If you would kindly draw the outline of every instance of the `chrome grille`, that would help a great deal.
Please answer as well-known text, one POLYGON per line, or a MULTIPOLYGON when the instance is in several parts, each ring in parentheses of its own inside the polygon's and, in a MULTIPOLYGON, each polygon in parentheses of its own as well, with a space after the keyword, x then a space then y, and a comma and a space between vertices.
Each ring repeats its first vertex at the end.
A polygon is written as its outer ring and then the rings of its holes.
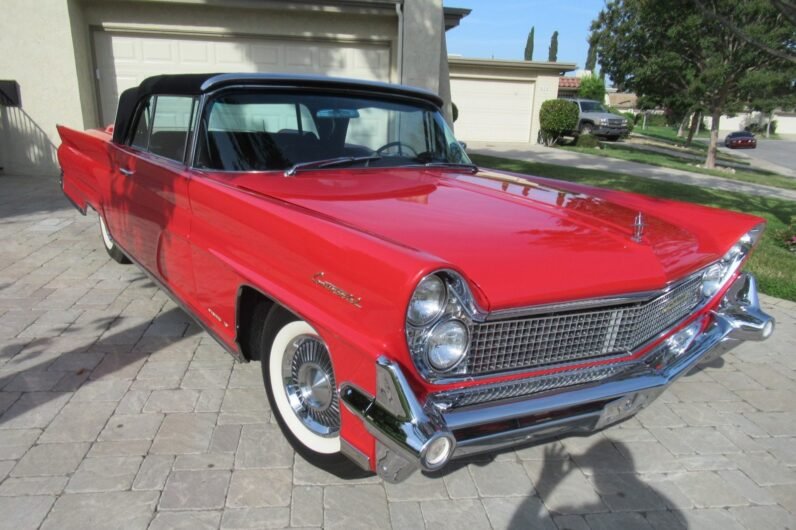
POLYGON ((472 341, 467 361, 466 374, 477 375, 519 369, 525 369, 602 357, 629 351, 639 346, 687 315, 701 300, 701 277, 695 276, 656 298, 643 302, 596 310, 589 310, 473 324, 472 341))
POLYGON ((517 380, 485 386, 467 388, 435 394, 431 397, 432 402, 445 410, 499 400, 522 397, 539 392, 598 381, 617 375, 634 367, 637 363, 614 363, 584 370, 568 371, 562 373, 528 379, 517 380))
POLYGON ((608 119, 607 122, 610 127, 622 127, 624 124, 624 120, 622 119, 608 119))

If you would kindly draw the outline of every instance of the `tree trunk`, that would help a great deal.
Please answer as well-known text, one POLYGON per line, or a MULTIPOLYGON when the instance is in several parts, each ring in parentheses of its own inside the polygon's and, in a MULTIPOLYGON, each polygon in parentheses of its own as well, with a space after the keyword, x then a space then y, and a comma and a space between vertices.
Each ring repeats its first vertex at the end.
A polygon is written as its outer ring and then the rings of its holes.
POLYGON ((647 126, 647 117, 648 113, 645 111, 643 115, 643 119, 642 130, 646 130, 647 126))
POLYGON ((685 125, 690 115, 686 114, 682 119, 680 123, 677 135, 677 137, 683 137, 684 133, 685 125))
POLYGON ((718 139, 719 124, 721 113, 721 109, 713 109, 711 114, 712 118, 710 134, 710 140, 705 165, 706 168, 713 169, 716 167, 716 159, 718 139))
POLYGON ((693 138, 696 132, 698 125, 700 121, 700 112, 693 112, 692 117, 689 129, 688 136, 684 145, 686 147, 691 146, 693 138))
POLYGON ((771 123, 773 119, 773 111, 769 113, 767 125, 766 130, 766 138, 769 138, 770 136, 771 123))

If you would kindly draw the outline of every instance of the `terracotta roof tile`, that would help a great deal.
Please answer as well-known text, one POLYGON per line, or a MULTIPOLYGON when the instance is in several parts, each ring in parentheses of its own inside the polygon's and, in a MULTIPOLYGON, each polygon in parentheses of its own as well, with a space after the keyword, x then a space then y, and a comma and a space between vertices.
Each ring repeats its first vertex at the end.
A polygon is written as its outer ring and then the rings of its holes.
POLYGON ((559 88, 579 88, 580 84, 580 78, 574 77, 565 77, 561 76, 563 77, 559 77, 559 88))

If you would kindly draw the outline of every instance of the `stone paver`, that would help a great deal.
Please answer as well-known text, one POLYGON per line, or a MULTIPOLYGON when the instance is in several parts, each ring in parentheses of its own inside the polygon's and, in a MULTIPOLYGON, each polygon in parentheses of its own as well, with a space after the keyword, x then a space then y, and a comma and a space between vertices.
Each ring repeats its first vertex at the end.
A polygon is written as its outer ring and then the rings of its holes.
POLYGON ((796 528, 796 304, 763 296, 763 305, 778 318, 778 329, 770 342, 745 344, 717 363, 685 377, 636 418, 589 437, 564 439, 455 465, 434 477, 416 473, 400 485, 385 484, 376 476, 347 480, 317 468, 293 452, 270 414, 258 364, 237 364, 137 269, 110 263, 99 240, 95 218, 79 216, 62 198, 54 181, 2 176, 0 186, 0 418, 0 529, 187 528, 506 528, 654 528, 745 529, 796 528))

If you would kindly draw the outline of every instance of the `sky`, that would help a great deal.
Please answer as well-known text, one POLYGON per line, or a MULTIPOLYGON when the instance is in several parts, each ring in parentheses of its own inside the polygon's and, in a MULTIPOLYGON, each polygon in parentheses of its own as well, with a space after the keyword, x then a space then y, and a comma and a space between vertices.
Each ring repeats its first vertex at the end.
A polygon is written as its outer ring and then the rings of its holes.
POLYGON ((471 13, 461 21, 459 26, 447 32, 448 54, 474 58, 487 58, 515 60, 522 60, 528 32, 535 25, 534 60, 546 61, 552 33, 558 30, 558 62, 575 62, 579 68, 583 68, 588 50, 587 39, 591 23, 605 5, 604 0, 561 0, 553 2, 548 0, 444 0, 445 7, 458 7, 472 9, 471 13))

